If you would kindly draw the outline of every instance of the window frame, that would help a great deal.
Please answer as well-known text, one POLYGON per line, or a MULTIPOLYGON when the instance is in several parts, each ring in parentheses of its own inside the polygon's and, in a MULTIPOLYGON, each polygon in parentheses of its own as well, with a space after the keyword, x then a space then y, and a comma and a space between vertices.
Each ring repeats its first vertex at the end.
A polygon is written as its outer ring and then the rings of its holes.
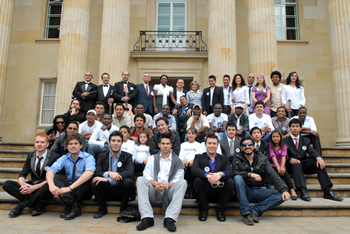
POLYGON ((159 28, 159 24, 158 26, 159 20, 159 4, 162 3, 170 3, 170 30, 168 31, 178 32, 172 30, 173 24, 173 4, 176 3, 184 3, 185 7, 185 11, 184 16, 185 16, 184 23, 184 30, 182 31, 186 31, 187 29, 187 0, 172 0, 174 1, 166 0, 157 0, 156 9, 156 31, 160 31, 159 28))
POLYGON ((41 80, 41 94, 40 99, 41 97, 40 105, 39 122, 39 126, 51 126, 52 124, 52 122, 48 123, 42 123, 43 110, 53 110, 53 114, 54 118, 56 115, 56 111, 57 95, 57 80, 55 79, 43 79, 45 80, 41 80), (44 96, 44 92, 45 83, 55 83, 56 85, 55 90, 55 94, 53 95, 48 95, 44 96), (52 109, 43 109, 43 107, 44 97, 55 97, 54 108, 52 109))
POLYGON ((45 33, 44 38, 47 39, 53 39, 57 37, 51 37, 53 38, 48 37, 49 35, 49 29, 56 29, 56 27, 59 31, 59 35, 58 39, 61 37, 60 30, 62 24, 63 8, 64 4, 64 0, 58 0, 54 1, 46 0, 48 1, 47 5, 46 16, 45 29, 45 33), (50 14, 51 6, 57 4, 57 5, 61 4, 61 14, 50 14), (51 18, 58 18, 56 17, 60 17, 60 24, 57 26, 50 26, 49 23, 51 18))
POLYGON ((274 0, 274 10, 275 16, 276 32, 276 36, 277 40, 297 41, 300 40, 300 31, 299 24, 298 9, 298 5, 297 0, 293 2, 288 2, 288 0, 274 0), (286 12, 286 7, 289 6, 293 6, 296 14, 294 15, 287 15, 286 12), (293 30, 295 33, 295 39, 289 39, 287 38, 288 30, 293 30), (287 19, 294 19, 295 21, 295 27, 287 27, 287 19), (279 15, 276 15, 276 6, 277 4, 280 8, 279 15), (277 19, 279 18, 281 22, 281 26, 280 28, 278 24, 277 26, 277 19), (279 36, 278 30, 281 30, 282 38, 278 38, 278 34, 279 36))

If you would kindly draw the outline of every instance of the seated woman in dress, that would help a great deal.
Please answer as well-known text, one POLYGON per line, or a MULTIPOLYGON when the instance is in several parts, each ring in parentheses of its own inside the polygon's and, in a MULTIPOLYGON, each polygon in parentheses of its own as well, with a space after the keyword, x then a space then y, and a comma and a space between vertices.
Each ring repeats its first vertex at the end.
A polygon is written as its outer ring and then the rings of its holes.
MULTIPOLYGON (((255 103, 260 100, 264 102, 265 103, 265 107, 264 114, 270 115, 269 100, 270 102, 271 94, 270 87, 266 85, 265 79, 263 75, 258 75, 257 77, 257 81, 256 86, 252 88, 252 99, 254 103, 252 106, 253 110, 254 109, 255 103)), ((255 113, 255 110, 252 112, 255 113)))
POLYGON ((167 85, 168 81, 168 76, 164 74, 160 76, 160 84, 156 85, 154 85, 153 91, 154 93, 153 98, 154 114, 158 114, 161 110, 163 105, 168 105, 170 104, 170 100, 174 98, 173 93, 174 92, 173 87, 167 85))
POLYGON ((202 106, 201 100, 203 93, 203 92, 199 90, 200 86, 200 84, 196 81, 192 81, 190 84, 191 89, 190 91, 186 93, 186 98, 188 99, 188 103, 193 105, 198 104, 202 106))
POLYGON ((283 86, 282 91, 282 105, 286 108, 288 113, 288 117, 290 118, 294 116, 297 116, 299 107, 305 106, 306 99, 305 101, 304 89, 300 84, 299 78, 297 73, 295 72, 291 72, 288 76, 286 82, 287 85, 283 86))
POLYGON ((232 90, 230 94, 231 106, 231 112, 234 113, 235 113, 235 107, 237 104, 241 104, 244 106, 243 113, 248 115, 250 114, 246 112, 249 104, 249 89, 246 85, 243 76, 240 74, 235 74, 232 81, 232 90))

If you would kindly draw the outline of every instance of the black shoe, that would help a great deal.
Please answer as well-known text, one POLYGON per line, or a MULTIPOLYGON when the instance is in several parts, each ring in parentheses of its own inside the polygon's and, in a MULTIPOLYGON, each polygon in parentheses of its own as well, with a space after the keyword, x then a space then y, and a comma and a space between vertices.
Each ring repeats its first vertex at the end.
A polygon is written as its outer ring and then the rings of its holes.
POLYGON ((8 215, 10 218, 14 218, 20 216, 22 212, 26 206, 26 203, 24 202, 22 202, 18 204, 15 208, 10 211, 8 215))
POLYGON ((220 222, 222 222, 226 221, 226 218, 225 213, 217 213, 216 216, 217 216, 217 220, 220 222))
POLYGON ((145 230, 149 227, 155 226, 154 225, 154 219, 152 218, 145 218, 141 220, 141 223, 135 228, 139 231, 145 230))
POLYGON ((300 199, 304 201, 311 201, 311 199, 307 193, 307 191, 303 188, 302 190, 301 188, 300 195, 300 199))
POLYGON ((257 215, 252 211, 250 214, 251 214, 252 219, 255 223, 259 223, 259 219, 257 215))
POLYGON ((36 216, 40 215, 47 210, 45 209, 44 205, 40 202, 37 202, 35 205, 34 209, 33 209, 31 214, 32 216, 36 216))
POLYGON ((134 195, 130 196, 129 201, 132 202, 130 201, 135 201, 136 197, 137 196, 134 195))
POLYGON ((208 211, 200 211, 200 213, 198 219, 200 221, 206 221, 207 219, 208 211))
POLYGON ((74 217, 77 217, 81 215, 81 212, 79 207, 77 203, 75 201, 75 204, 74 202, 70 211, 64 218, 66 220, 71 220, 76 218, 74 217))
POLYGON ((164 227, 168 229, 167 230, 171 232, 175 232, 176 230, 175 221, 173 219, 169 218, 165 218, 163 222, 164 227))
POLYGON ((93 218, 97 219, 102 217, 108 213, 108 211, 109 210, 105 209, 100 210, 99 208, 98 212, 93 215, 93 218))
POLYGON ((246 214, 248 215, 243 215, 243 221, 246 225, 250 225, 250 226, 254 225, 254 222, 252 218, 251 214, 246 214))
POLYGON ((189 188, 187 188, 184 198, 187 199, 191 198, 190 197, 190 193, 189 188))
POLYGON ((65 218, 67 214, 68 215, 70 213, 71 209, 72 206, 70 205, 68 206, 66 206, 64 210, 60 215, 60 218, 65 218))
POLYGON ((334 193, 333 191, 328 191, 330 192, 324 192, 324 194, 323 198, 325 199, 329 199, 335 201, 343 201, 343 198, 339 197, 335 194, 334 193))

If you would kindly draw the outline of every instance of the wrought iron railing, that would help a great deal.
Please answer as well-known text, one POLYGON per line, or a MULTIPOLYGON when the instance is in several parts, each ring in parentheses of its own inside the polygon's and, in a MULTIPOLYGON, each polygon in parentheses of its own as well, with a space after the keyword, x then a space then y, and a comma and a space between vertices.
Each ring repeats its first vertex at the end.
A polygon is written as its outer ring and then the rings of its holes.
POLYGON ((197 51, 195 52, 207 51, 207 44, 203 40, 202 35, 202 31, 140 31, 140 36, 139 40, 135 43, 134 47, 134 51, 197 51))

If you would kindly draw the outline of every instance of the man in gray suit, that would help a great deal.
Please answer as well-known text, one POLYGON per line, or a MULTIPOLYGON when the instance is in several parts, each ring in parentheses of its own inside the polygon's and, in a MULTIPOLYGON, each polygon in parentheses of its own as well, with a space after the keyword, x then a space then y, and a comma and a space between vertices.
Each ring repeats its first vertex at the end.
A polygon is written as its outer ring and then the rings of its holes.
POLYGON ((237 127, 236 126, 234 123, 228 123, 225 130, 227 135, 228 136, 224 138, 219 141, 221 147, 222 153, 222 155, 227 156, 229 159, 232 164, 232 162, 233 158, 237 156, 240 151, 240 144, 241 138, 236 136, 237 127))

